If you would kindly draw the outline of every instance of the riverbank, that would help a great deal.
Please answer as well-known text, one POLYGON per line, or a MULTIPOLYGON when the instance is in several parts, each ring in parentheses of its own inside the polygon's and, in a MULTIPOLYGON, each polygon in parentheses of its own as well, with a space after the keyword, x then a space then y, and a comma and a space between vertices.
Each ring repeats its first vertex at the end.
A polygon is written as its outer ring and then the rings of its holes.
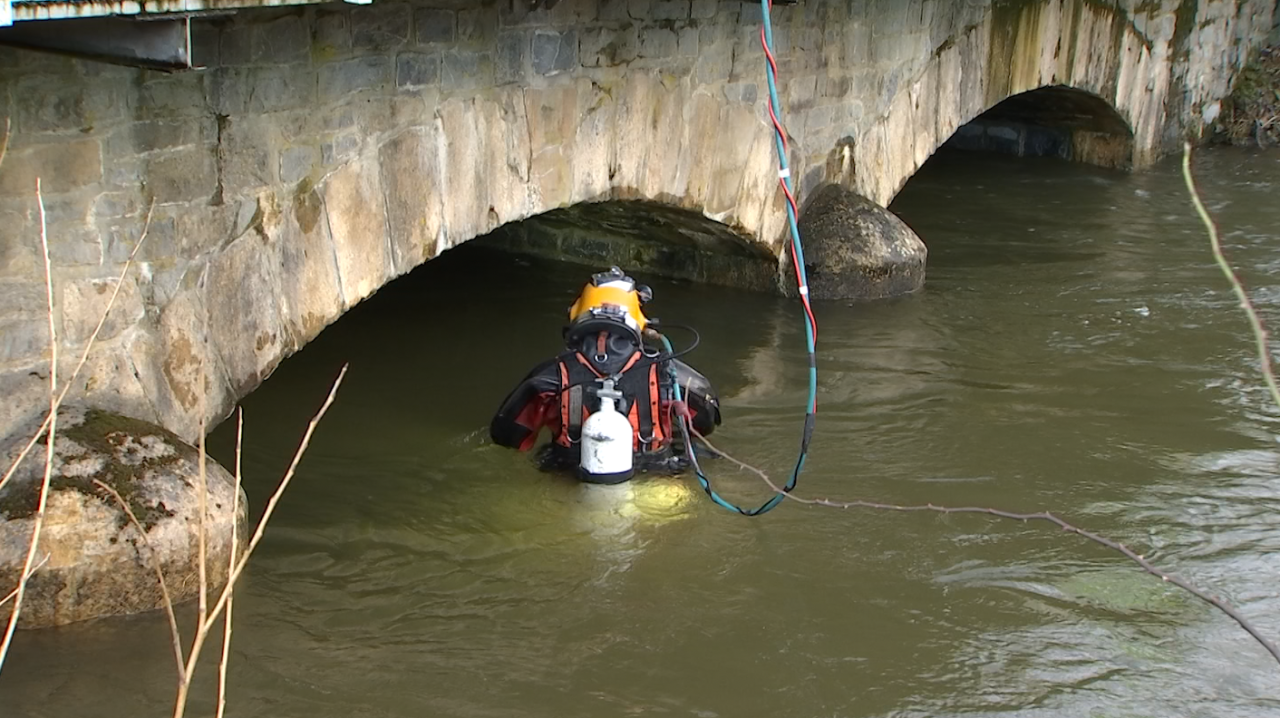
POLYGON ((1214 125, 1211 141, 1220 143, 1238 145, 1254 145, 1268 147, 1280 146, 1280 44, 1273 44, 1259 51, 1258 58, 1244 69, 1236 82, 1232 94, 1222 102, 1221 111, 1214 125))

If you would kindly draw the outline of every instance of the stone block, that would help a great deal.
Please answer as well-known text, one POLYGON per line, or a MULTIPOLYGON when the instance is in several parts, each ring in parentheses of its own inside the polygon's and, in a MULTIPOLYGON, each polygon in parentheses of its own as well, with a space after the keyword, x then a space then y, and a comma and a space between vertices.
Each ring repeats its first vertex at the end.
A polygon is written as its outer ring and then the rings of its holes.
POLYGON ((147 192, 154 197, 157 204, 206 200, 214 195, 218 182, 214 148, 206 145, 193 147, 152 155, 143 160, 143 173, 147 192))
POLYGON ((348 53, 352 47, 352 37, 349 19, 346 13, 336 12, 319 12, 315 18, 313 30, 312 61, 318 63, 330 62, 348 53))
POLYGON ((134 279, 128 277, 121 283, 114 277, 71 280, 63 283, 61 295, 62 339, 74 345, 80 345, 89 339, 105 312, 106 316, 98 336, 98 341, 106 341, 116 336, 124 329, 140 321, 145 313, 141 294, 134 279), (106 309, 118 284, 120 289, 108 313, 106 309))
POLYGON ((494 64, 489 52, 447 51, 442 54, 441 77, 441 87, 445 90, 472 90, 492 84, 494 75, 494 64))
POLYGON ((528 77, 530 69, 529 59, 530 37, 526 31, 505 31, 498 35, 496 46, 495 73, 495 80, 496 84, 521 83, 528 77))
MULTIPOLYGON (((694 68, 694 80, 701 85, 729 80, 731 76, 733 67, 733 59, 732 50, 726 46, 722 48, 710 49, 698 56, 694 68)), ((749 101, 744 95, 739 98, 743 101, 754 103, 754 90, 749 101)), ((738 83, 742 88, 748 86, 755 87, 753 83, 738 83)))
POLYGON ((754 105, 758 98, 759 93, 757 84, 753 83, 729 83, 724 86, 722 91, 727 101, 732 103, 739 102, 754 105))
POLYGON ((600 21, 611 22, 618 22, 630 19, 628 11, 628 0, 600 0, 598 14, 600 21))
POLYGON ((268 225, 268 234, 278 238, 280 257, 280 301, 282 319, 297 345, 303 345, 316 337, 321 330, 340 315, 343 309, 336 260, 326 224, 318 221, 322 201, 315 188, 304 182, 295 191, 289 205, 279 217, 268 225))
POLYGON ((427 54, 411 52, 401 52, 396 59, 396 86, 400 89, 414 89, 438 83, 440 75, 440 58, 438 54, 427 54))
POLYGON ((690 0, 653 0, 650 11, 649 18, 655 20, 683 20, 689 18, 691 7, 690 0))
POLYGON ((32 231, 33 224, 30 220, 30 213, 22 209, 15 208, 0 210, 0 280, 7 278, 19 278, 28 280, 38 272, 43 273, 43 263, 39 246, 38 231, 32 231))
POLYGON ((139 119, 182 117, 204 114, 207 110, 204 80, 205 73, 191 72, 171 75, 145 82, 139 90, 138 106, 135 113, 139 119))
POLYGON ((222 122, 218 152, 222 192, 228 197, 238 196, 243 192, 276 183, 277 162, 274 149, 273 128, 270 122, 258 117, 230 118, 222 122))
POLYGON ((244 65, 250 63, 252 55, 252 28, 242 23, 231 23, 224 25, 220 37, 219 53, 221 66, 229 66, 244 65))
POLYGON ((693 19, 710 19, 716 15, 719 0, 692 0, 690 14, 693 19))
POLYGON ((415 41, 420 44, 448 43, 454 41, 456 16, 455 12, 451 10, 428 8, 418 8, 414 14, 415 41))
POLYGON ((191 42, 192 64, 196 67, 214 67, 220 65, 220 33, 217 25, 206 19, 193 19, 191 23, 191 42))
POLYGON ((46 76, 33 76, 20 80, 14 88, 15 97, 22 100, 15 102, 16 115, 12 130, 19 136, 50 132, 85 131, 124 118, 130 94, 105 84, 88 84, 75 80, 62 81, 52 80, 46 76))
POLYGON ((309 146, 298 146, 285 149, 280 156, 280 166, 279 171, 280 181, 287 184, 293 184, 308 176, 317 160, 317 153, 316 148, 309 146))
POLYGON ((344 307, 349 307, 359 302, 381 286, 391 275, 392 267, 387 234, 387 220, 376 164, 368 159, 348 163, 331 175, 322 188, 323 204, 327 216, 336 257, 344 307))
POLYGON ((0 316, 0 365, 22 362, 30 362, 45 357, 49 350, 50 338, 48 329, 47 296, 43 282, 35 282, 25 278, 0 282, 0 295, 5 298, 6 311, 0 316))
POLYGON ((281 320, 279 304, 278 255, 266 235, 252 232, 243 235, 211 258, 205 282, 204 298, 208 313, 209 341, 222 360, 236 395, 244 395, 260 384, 286 353, 295 348, 281 320))
POLYGON ((29 197, 34 194, 37 176, 41 178, 43 192, 67 192, 99 181, 103 178, 102 149, 97 139, 82 139, 37 146, 21 152, 12 152, 5 157, 4 166, 0 170, 0 196, 14 196, 29 197))
POLYGON ((678 47, 678 36, 674 30, 660 27, 645 27, 641 32, 641 39, 640 56, 654 59, 669 58, 676 54, 678 47))
POLYGON ((577 67, 578 36, 575 30, 556 31, 539 29, 533 32, 531 54, 532 69, 535 73, 543 75, 552 75, 568 71, 577 67))
POLYGON ((327 102, 339 99, 356 92, 365 90, 380 91, 390 85, 392 78, 391 62, 389 58, 380 56, 370 56, 332 63, 319 67, 318 92, 321 100, 327 102))
POLYGON ((360 148, 360 140, 357 134, 349 132, 337 135, 332 141, 323 143, 321 147, 321 163, 326 166, 331 166, 353 157, 360 148))
POLYGON ((397 49, 408 41, 413 23, 411 9, 408 5, 396 3, 378 3, 353 9, 350 16, 352 48, 359 51, 384 52, 397 49))
POLYGON ((699 35, 698 28, 693 26, 681 28, 678 32, 678 44, 677 53, 682 56, 697 56, 699 53, 699 35))
POLYGON ((311 107, 315 105, 317 93, 317 75, 309 66, 293 65, 273 65, 252 69, 247 80, 251 85, 248 91, 247 113, 258 114, 311 107))
POLYGON ((290 15, 265 23, 253 25, 251 58, 253 63, 274 65, 309 61, 311 52, 311 39, 307 28, 300 16, 290 15))
POLYGON ((114 132, 108 137, 104 146, 104 151, 108 160, 125 157, 129 155, 171 149, 187 145, 216 141, 216 127, 212 119, 202 118, 198 120, 160 120, 136 122, 122 127, 114 132))
POLYGON ((396 275, 407 272, 436 254, 436 241, 442 215, 442 199, 436 167, 437 161, 434 128, 406 132, 385 144, 379 151, 379 160, 382 186, 387 199, 387 217, 391 240, 392 258, 396 275))
POLYGON ((208 104, 214 114, 221 115, 236 115, 245 113, 252 93, 253 69, 238 67, 220 67, 206 71, 207 77, 208 104))
POLYGON ((499 22, 498 13, 495 7, 490 6, 460 10, 457 14, 457 42, 461 45, 487 49, 491 45, 499 30, 499 22))
POLYGON ((607 67, 625 64, 638 58, 640 50, 639 29, 635 24, 627 23, 617 28, 601 27, 580 31, 579 54, 582 65, 588 67, 607 67))

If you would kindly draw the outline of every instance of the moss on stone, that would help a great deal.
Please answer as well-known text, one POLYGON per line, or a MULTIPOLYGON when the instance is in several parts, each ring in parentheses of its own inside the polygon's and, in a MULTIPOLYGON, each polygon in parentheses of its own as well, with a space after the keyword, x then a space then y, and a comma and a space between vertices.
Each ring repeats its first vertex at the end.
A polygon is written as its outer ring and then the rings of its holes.
MULTIPOLYGON (((171 432, 147 422, 96 409, 88 409, 82 422, 58 431, 59 436, 70 440, 105 458, 104 467, 95 474, 86 476, 53 476, 50 482, 50 491, 74 491, 99 499, 112 508, 118 508, 117 500, 93 482, 99 481, 117 491, 145 529, 149 530, 163 518, 171 517, 175 514, 161 502, 154 504, 147 502, 142 495, 138 479, 148 471, 168 468, 182 461, 198 462, 198 452, 171 432), (159 457, 144 457, 135 466, 116 461, 120 449, 128 439, 159 435, 175 452, 159 457)), ((0 513, 11 520, 28 518, 36 514, 39 498, 39 482, 28 482, 21 486, 16 485, 0 497, 0 513)), ((130 522, 122 510, 118 519, 121 529, 130 522)), ((36 443, 47 447, 47 432, 36 443)), ((28 462, 39 458, 29 457, 28 462)))
POLYGON ((1221 111, 1214 124, 1212 139, 1221 142, 1239 145, 1257 144, 1263 146, 1272 146, 1280 144, 1280 45, 1262 49, 1254 60, 1241 71, 1236 80, 1231 95, 1222 102, 1221 111))

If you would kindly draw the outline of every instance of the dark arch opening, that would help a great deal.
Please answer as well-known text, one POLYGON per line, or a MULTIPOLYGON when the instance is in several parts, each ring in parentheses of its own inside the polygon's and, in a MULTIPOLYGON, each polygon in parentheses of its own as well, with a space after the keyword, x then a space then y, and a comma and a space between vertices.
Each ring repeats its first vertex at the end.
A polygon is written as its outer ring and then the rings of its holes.
POLYGON ((517 253, 600 268, 616 265, 633 272, 732 288, 767 292, 777 289, 777 259, 766 247, 730 227, 698 212, 651 201, 616 200, 601 202, 582 203, 503 225, 486 235, 470 240, 464 246, 517 253))
POLYGON ((1089 92, 1063 86, 1049 86, 1014 95, 995 105, 956 131, 942 146, 947 149, 994 152, 1026 157, 1050 157, 1113 168, 1127 169, 1132 167, 1133 133, 1127 123, 1107 101, 1089 92))

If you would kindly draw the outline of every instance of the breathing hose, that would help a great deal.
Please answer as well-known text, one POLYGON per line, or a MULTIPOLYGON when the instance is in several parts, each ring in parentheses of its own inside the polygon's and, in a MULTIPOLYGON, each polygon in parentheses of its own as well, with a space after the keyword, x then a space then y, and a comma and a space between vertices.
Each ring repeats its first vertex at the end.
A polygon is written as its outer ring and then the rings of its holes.
MULTIPOLYGON (((769 114, 773 127, 779 162, 779 184, 787 199, 786 208, 791 241, 790 249, 798 293, 804 312, 809 384, 808 400, 799 453, 794 469, 782 490, 759 506, 752 509, 743 508, 721 497, 712 487, 709 480, 698 463, 692 440, 692 432, 687 416, 680 416, 679 424, 683 435, 687 456, 704 491, 718 506, 745 516, 757 516, 769 512, 783 501, 786 494, 795 488, 805 463, 815 423, 817 386, 816 349, 817 328, 809 296, 803 249, 797 222, 798 211, 791 182, 786 132, 779 118, 779 105, 776 80, 777 64, 773 54, 773 37, 771 19, 772 0, 761 0, 762 19, 761 42, 766 61, 766 70, 769 94, 768 101, 769 114)), ((684 401, 673 364, 668 363, 668 370, 671 374, 675 401, 684 401)), ((675 356, 670 342, 663 333, 662 341, 668 354, 675 356)))

